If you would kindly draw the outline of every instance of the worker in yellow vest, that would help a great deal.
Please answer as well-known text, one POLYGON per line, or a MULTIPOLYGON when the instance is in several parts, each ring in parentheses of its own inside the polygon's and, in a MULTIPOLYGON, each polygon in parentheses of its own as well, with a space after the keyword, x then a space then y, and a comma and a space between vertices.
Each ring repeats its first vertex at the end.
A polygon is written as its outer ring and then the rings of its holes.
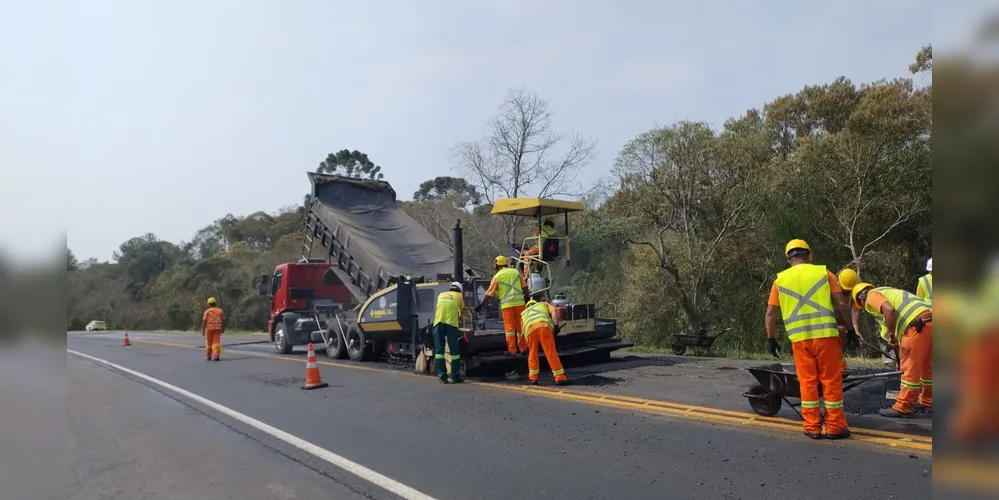
POLYGON ((554 339, 556 326, 553 320, 555 313, 554 307, 537 295, 528 302, 522 314, 522 322, 529 348, 528 363, 530 385, 537 385, 540 374, 539 346, 543 351, 550 368, 553 372, 556 385, 564 385, 568 383, 565 371, 558 356, 554 339))
POLYGON ((459 324, 459 318, 465 307, 462 295, 462 285, 457 282, 452 282, 449 287, 448 291, 442 292, 437 299, 433 331, 435 366, 440 383, 448 383, 447 370, 445 362, 445 342, 450 355, 451 372, 450 383, 462 383, 460 375, 460 354, 459 339, 460 335, 459 324))
POLYGON ((900 345, 901 389, 894 405, 879 412, 882 416, 900 418, 914 416, 917 410, 931 412, 932 404, 932 316, 930 304, 905 290, 886 287, 876 287, 869 283, 859 283, 852 292, 854 306, 875 316, 883 326, 882 334, 891 346, 900 345))
POLYGON ((916 294, 919 298, 923 299, 931 304, 932 288, 932 258, 929 258, 926 265, 927 274, 926 274, 919 278, 917 285, 916 294))
POLYGON ((489 298, 499 300, 505 331, 505 337, 509 355, 528 354, 527 340, 522 336, 521 313, 523 312, 528 295, 527 283, 517 270, 509 267, 509 260, 504 256, 500 255, 495 258, 494 262, 495 274, 482 300, 475 308, 476 313, 480 313, 489 298))
POLYGON ((812 264, 812 251, 805 240, 795 239, 786 244, 785 255, 790 267, 778 274, 771 291, 766 312, 766 324, 769 352, 778 357, 779 348, 776 338, 778 313, 782 316, 786 332, 790 341, 801 394, 801 414, 804 420, 804 434, 813 439, 837 439, 849 437, 850 433, 843 408, 842 363, 843 353, 838 325, 846 326, 848 339, 856 338, 856 332, 849 325, 849 304, 843 295, 836 276, 824 266, 812 264), (823 435, 820 407, 819 384, 823 387, 821 397, 826 408, 825 431, 823 435))

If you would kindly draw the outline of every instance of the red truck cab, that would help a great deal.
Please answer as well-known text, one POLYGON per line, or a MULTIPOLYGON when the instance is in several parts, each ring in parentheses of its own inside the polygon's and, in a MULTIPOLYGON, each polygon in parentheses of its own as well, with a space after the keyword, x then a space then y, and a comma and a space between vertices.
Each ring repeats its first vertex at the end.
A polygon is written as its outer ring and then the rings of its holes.
POLYGON ((296 262, 277 265, 271 274, 262 275, 258 284, 259 294, 269 296, 271 303, 268 330, 272 343, 281 340, 282 345, 278 349, 290 351, 291 346, 308 344, 311 340, 309 326, 302 324, 314 310, 322 306, 340 305, 346 308, 352 304, 352 294, 327 262, 296 262), (279 331, 281 339, 275 339, 275 331, 279 331))

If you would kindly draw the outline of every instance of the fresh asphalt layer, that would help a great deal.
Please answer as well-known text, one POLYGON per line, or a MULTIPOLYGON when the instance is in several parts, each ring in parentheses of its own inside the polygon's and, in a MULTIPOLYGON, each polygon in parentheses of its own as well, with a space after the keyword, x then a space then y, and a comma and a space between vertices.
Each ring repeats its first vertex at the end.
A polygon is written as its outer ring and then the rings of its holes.
MULTIPOLYGON (((855 438, 843 441, 811 441, 801 435, 800 423, 787 419, 766 419, 748 413, 577 388, 565 389, 527 389, 515 384, 476 383, 446 387, 427 377, 363 365, 330 363, 321 359, 321 372, 329 388, 303 392, 304 364, 301 354, 280 357, 230 344, 219 363, 207 363, 194 342, 165 335, 131 333, 133 346, 122 347, 119 335, 69 334, 68 349, 97 357, 166 382, 265 423, 436 498, 758 498, 810 498, 825 490, 849 497, 887 495, 929 498, 931 440, 918 435, 855 429, 855 438)), ((241 453, 253 466, 265 468, 282 453, 350 492, 379 497, 378 489, 367 482, 288 448, 263 433, 203 409, 214 420, 238 429, 247 446, 261 446, 256 453, 241 453)), ((199 409, 199 404, 153 386, 186 405, 199 409)), ((238 336, 229 336, 226 343, 240 343, 238 336)), ((297 485, 304 480, 296 479, 285 484, 297 485)))

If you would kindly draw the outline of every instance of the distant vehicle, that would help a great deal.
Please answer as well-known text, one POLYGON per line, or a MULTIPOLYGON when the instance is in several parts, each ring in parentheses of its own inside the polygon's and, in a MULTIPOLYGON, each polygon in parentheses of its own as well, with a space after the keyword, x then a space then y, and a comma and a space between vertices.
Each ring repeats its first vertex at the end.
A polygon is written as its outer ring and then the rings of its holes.
POLYGON ((103 321, 93 320, 86 325, 85 330, 88 331, 107 331, 106 323, 103 321))

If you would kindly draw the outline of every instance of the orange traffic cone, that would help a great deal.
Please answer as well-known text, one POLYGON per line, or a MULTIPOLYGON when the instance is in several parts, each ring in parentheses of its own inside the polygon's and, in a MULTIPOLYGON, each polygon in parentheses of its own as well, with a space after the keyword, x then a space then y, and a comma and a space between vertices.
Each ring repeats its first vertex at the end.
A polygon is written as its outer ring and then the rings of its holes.
POLYGON ((305 384, 301 388, 305 390, 308 390, 328 387, 328 384, 322 381, 318 366, 317 359, 312 345, 310 342, 308 345, 307 361, 306 380, 305 384))
POLYGON ((131 344, 128 335, 127 329, 125 329, 124 332, 124 337, 122 346, 130 346, 131 344))

